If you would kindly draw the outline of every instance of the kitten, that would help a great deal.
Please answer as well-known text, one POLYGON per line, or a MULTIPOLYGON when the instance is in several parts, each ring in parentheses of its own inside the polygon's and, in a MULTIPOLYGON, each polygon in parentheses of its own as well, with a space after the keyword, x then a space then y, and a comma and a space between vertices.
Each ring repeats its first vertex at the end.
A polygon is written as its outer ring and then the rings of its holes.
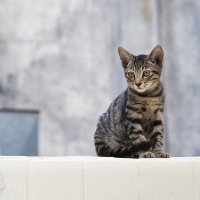
POLYGON ((109 107, 107 111, 100 116, 94 138, 96 150, 98 156, 104 156, 142 158, 169 158, 170 156, 166 153, 162 153, 163 139, 163 127, 162 118, 164 107, 165 94, 163 86, 160 80, 162 69, 164 54, 163 50, 158 44, 149 55, 142 55, 134 56, 120 46, 118 50, 128 87, 125 91, 116 98, 109 107))

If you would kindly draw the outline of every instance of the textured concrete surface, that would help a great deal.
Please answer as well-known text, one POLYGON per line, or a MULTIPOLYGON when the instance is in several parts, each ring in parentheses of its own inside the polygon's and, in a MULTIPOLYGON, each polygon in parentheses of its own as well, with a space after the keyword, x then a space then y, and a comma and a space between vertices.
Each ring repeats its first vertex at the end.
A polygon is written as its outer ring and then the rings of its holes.
POLYGON ((199 90, 200 80, 197 75, 199 59, 198 53, 200 48, 199 24, 200 16, 199 11, 200 5, 199 1, 179 0, 164 1, 148 0, 128 0, 124 1, 116 0, 104 0, 100 1, 90 0, 51 0, 35 1, 31 0, 9 1, 0 0, 0 96, 0 108, 36 109, 40 111, 39 146, 39 155, 47 156, 76 155, 95 155, 93 140, 93 136, 98 118, 107 108, 114 98, 125 89, 126 85, 117 52, 117 47, 122 46, 134 54, 148 54, 156 44, 161 44, 165 52, 165 69, 162 77, 167 91, 167 96, 165 116, 165 148, 173 156, 189 156, 200 155, 200 126, 198 122, 200 110, 200 99, 199 90))
POLYGON ((17 3, 1 1, 0 20, 1 25, 0 36, 0 56, 1 82, 0 101, 1 107, 28 108, 39 109, 41 112, 40 118, 39 151, 40 155, 94 155, 93 135, 95 131, 96 124, 98 117, 108 106, 114 97, 111 86, 113 81, 111 77, 112 71, 116 68, 112 63, 112 52, 110 38, 111 37, 110 24, 107 20, 109 12, 107 8, 107 2, 103 1, 98 2, 94 1, 50 1, 27 1, 21 1, 17 3))
POLYGON ((170 154, 176 156, 200 156, 200 125, 199 121, 200 117, 200 80, 198 76, 200 58, 199 54, 200 50, 200 15, 199 11, 200 7, 200 1, 191 0, 193 1, 185 0, 181 1, 176 0, 172 1, 159 1, 160 19, 159 23, 161 43, 165 51, 164 80, 166 91, 166 110, 165 108, 166 122, 167 141, 170 154))
POLYGON ((73 200, 122 200, 122 199, 131 200, 150 199, 169 200, 195 200, 200 199, 200 194, 199 190, 200 184, 200 158, 181 158, 159 159, 129 159, 109 158, 87 157, 39 157, 35 158, 27 157, 0 157, 0 200, 34 200, 38 199, 47 200, 64 200, 68 199, 73 200))

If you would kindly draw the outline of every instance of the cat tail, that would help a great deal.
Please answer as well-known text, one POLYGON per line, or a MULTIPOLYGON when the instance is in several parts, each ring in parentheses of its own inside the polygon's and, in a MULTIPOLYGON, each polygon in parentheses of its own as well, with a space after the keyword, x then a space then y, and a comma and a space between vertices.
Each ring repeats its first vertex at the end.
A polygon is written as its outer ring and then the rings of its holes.
POLYGON ((133 145, 129 147, 121 147, 117 149, 113 150, 108 147, 104 142, 95 142, 96 151, 98 156, 109 157, 118 157, 122 158, 124 157, 128 157, 139 151, 145 150, 149 150, 150 148, 156 144, 157 140, 155 137, 154 139, 153 139, 149 141, 144 142, 137 145, 133 145))

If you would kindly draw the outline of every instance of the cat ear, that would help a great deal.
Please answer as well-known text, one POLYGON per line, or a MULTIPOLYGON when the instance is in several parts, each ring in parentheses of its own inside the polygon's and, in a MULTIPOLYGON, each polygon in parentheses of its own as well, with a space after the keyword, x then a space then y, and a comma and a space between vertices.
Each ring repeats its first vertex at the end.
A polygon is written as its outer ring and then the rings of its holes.
POLYGON ((160 66, 164 65, 163 64, 164 58, 164 52, 160 45, 157 45, 148 56, 147 58, 147 62, 152 62, 150 63, 156 64, 160 66))
POLYGON ((121 60, 123 68, 126 68, 127 66, 130 61, 134 60, 134 58, 132 54, 131 54, 127 51, 121 47, 118 47, 118 50, 119 56, 121 60))

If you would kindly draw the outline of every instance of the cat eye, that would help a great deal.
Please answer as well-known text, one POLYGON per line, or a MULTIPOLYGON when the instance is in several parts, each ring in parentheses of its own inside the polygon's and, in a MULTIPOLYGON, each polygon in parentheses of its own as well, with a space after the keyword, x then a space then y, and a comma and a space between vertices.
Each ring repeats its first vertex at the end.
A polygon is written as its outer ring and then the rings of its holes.
POLYGON ((133 73, 135 72, 128 72, 129 77, 133 78, 135 74, 133 73))
POLYGON ((147 70, 143 72, 144 77, 145 76, 149 76, 150 75, 150 71, 148 70, 147 70))

